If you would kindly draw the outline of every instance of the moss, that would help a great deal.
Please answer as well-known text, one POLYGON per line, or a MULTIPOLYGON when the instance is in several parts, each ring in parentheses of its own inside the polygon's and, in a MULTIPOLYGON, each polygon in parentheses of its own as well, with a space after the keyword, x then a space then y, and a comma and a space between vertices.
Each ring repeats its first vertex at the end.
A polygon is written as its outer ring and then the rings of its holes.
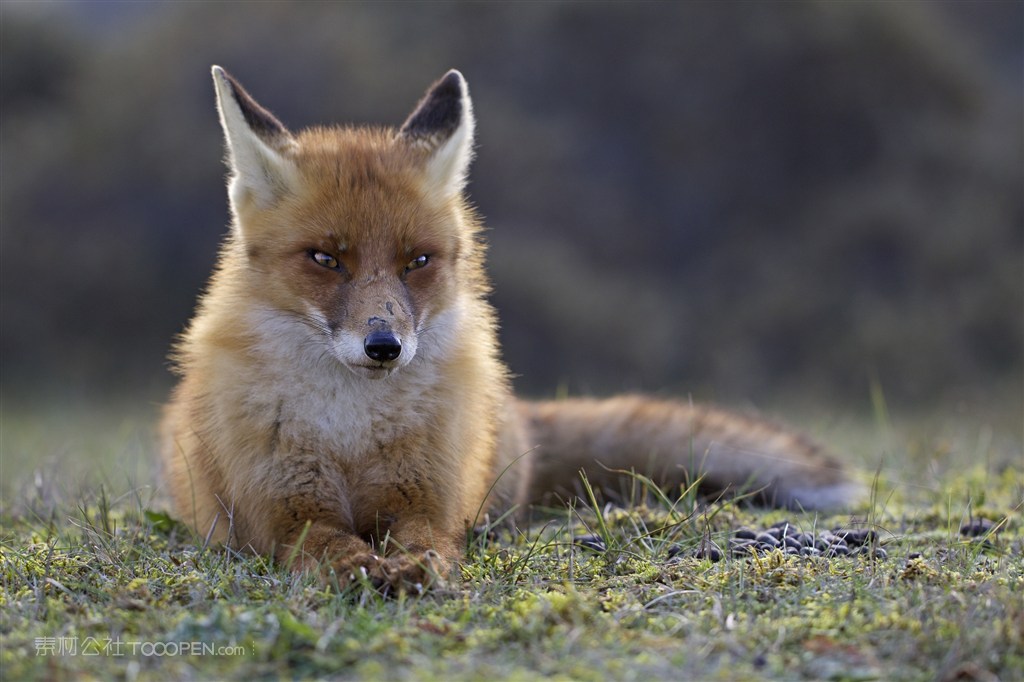
POLYGON ((292 575, 267 560, 199 546, 167 515, 146 509, 133 495, 111 501, 101 488, 47 514, 7 514, 0 543, 0 664, 9 679, 211 678, 474 679, 803 679, 932 679, 970 669, 1009 679, 1024 677, 1024 540, 1021 521, 1024 471, 967 466, 946 471, 935 483, 908 493, 894 480, 875 476, 873 496, 851 514, 833 515, 761 510, 726 502, 702 506, 694 498, 662 503, 656 495, 632 508, 577 509, 540 518, 527 528, 471 539, 458 581, 422 597, 383 598, 366 591, 337 595, 308 577, 292 575), (709 540, 724 546, 737 526, 763 528, 785 519, 803 529, 873 528, 888 557, 801 557, 774 551, 743 557, 697 558, 693 551, 709 540), (97 642, 178 644, 190 641, 217 647, 210 655, 52 655, 44 647, 53 638, 72 638, 81 646, 89 636, 97 642), (607 549, 599 552, 572 542, 599 527, 607 549), (973 537, 959 533, 964 522, 979 519, 991 521, 990 530, 973 537))

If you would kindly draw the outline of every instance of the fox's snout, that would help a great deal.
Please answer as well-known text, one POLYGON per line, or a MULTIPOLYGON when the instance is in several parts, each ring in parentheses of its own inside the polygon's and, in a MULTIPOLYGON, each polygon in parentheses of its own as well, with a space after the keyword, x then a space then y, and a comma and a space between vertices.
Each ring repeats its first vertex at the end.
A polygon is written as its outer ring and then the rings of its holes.
POLYGON ((389 327, 384 326, 373 330, 364 338, 363 348, 366 356, 377 362, 389 362, 395 360, 400 356, 402 349, 402 342, 389 327))
POLYGON ((361 319, 366 323, 347 328, 341 323, 332 337, 333 354, 343 364, 360 375, 375 379, 390 375, 394 371, 408 364, 415 356, 418 347, 416 325, 412 318, 404 314, 395 314, 399 311, 405 312, 404 308, 387 304, 380 307, 382 315, 386 309, 388 318, 376 316, 346 315, 348 319, 361 319))

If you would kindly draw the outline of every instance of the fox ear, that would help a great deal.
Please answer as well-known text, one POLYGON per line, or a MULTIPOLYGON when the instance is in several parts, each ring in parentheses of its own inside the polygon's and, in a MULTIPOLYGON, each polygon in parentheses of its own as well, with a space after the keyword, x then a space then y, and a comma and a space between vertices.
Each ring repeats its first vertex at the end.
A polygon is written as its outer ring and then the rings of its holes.
POLYGON ((425 169, 428 191, 447 198, 457 195, 465 186, 468 168, 473 156, 474 118, 467 84, 461 73, 456 70, 451 70, 432 86, 400 129, 399 135, 412 145, 426 150, 428 154, 425 169))
POLYGON ((281 122, 254 100, 231 75, 218 66, 213 66, 212 71, 220 120, 225 135, 228 154, 228 162, 232 172, 229 188, 231 202, 236 211, 247 201, 254 201, 261 206, 269 206, 294 186, 296 170, 286 154, 295 144, 294 139, 281 122))

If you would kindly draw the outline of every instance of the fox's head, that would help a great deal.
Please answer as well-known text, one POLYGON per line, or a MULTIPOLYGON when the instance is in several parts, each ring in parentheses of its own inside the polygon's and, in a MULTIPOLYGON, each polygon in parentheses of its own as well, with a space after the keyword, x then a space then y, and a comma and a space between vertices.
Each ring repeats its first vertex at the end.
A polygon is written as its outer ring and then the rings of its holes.
POLYGON ((216 65, 213 70, 220 119, 226 138, 230 170, 229 194, 233 217, 232 247, 227 257, 245 259, 244 269, 223 263, 223 270, 243 272, 247 296, 255 296, 266 308, 303 324, 337 361, 363 377, 380 378, 411 362, 428 333, 441 334, 463 302, 458 299, 467 288, 483 287, 475 220, 462 195, 472 154, 474 119, 466 81, 453 69, 433 85, 400 129, 314 128, 294 134, 250 96, 233 77, 216 65))

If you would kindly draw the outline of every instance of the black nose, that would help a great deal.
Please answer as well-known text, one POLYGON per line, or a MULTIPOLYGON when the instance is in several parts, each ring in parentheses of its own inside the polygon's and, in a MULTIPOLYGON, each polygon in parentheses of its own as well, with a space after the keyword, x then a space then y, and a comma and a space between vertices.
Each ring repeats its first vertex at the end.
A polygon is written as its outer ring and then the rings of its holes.
POLYGON ((385 362, 394 360, 401 354, 401 342, 392 331, 384 330, 376 330, 369 333, 364 340, 364 351, 367 356, 373 360, 379 362, 385 362))

